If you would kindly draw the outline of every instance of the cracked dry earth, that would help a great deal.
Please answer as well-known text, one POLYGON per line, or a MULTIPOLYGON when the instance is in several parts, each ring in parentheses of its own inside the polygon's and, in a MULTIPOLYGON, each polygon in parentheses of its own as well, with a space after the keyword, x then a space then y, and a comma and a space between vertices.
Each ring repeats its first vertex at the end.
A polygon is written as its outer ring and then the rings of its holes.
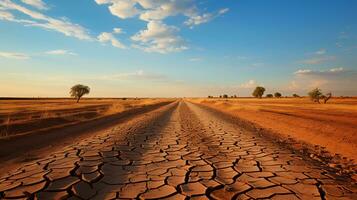
POLYGON ((0 178, 0 199, 6 199, 310 199, 357 199, 356 185, 345 180, 335 177, 322 167, 295 154, 291 151, 240 127, 219 117, 212 111, 200 106, 184 101, 179 101, 166 106, 118 125, 110 131, 101 133, 67 147, 60 152, 53 152, 48 157, 25 164, 20 168, 0 178))

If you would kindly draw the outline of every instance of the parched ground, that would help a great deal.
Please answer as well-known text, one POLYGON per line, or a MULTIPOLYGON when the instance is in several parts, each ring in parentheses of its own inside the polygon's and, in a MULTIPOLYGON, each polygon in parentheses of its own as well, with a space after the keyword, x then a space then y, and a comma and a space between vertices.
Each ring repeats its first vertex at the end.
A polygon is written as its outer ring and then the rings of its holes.
POLYGON ((48 152, 48 156, 25 164, 18 169, 0 177, 0 186, 1 198, 56 199, 205 199, 339 199, 357 199, 357 193, 356 182, 336 176, 318 163, 303 157, 274 142, 247 130, 223 118, 213 111, 201 106, 184 101, 180 101, 162 107, 119 124, 113 129, 100 132, 81 141, 77 141, 58 152, 48 152))
POLYGON ((121 99, 99 98, 82 99, 79 103, 72 99, 59 99, 53 98, 51 99, 0 99, 0 139, 3 138, 29 134, 40 131, 63 127, 69 125, 100 118, 129 110, 135 108, 140 108, 149 105, 157 104, 161 102, 170 101, 170 99, 121 99))
POLYGON ((333 98, 326 104, 320 104, 314 103, 307 98, 265 98, 261 99, 251 98, 239 98, 237 99, 194 99, 193 101, 229 114, 240 119, 248 121, 260 127, 271 131, 284 138, 289 137, 313 145, 318 145, 324 148, 332 154, 338 154, 342 157, 346 157, 349 159, 354 159, 357 163, 357 98, 333 98))

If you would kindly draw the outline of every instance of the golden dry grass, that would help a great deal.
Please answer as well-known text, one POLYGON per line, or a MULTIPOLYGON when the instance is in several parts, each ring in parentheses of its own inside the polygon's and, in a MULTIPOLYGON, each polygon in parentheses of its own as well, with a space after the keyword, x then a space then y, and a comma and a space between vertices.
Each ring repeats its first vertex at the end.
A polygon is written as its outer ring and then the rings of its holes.
POLYGON ((105 116, 122 112, 128 110, 162 102, 168 99, 87 99, 83 99, 78 103, 71 99, 40 99, 38 100, 0 100, 0 137, 5 137, 17 134, 22 134, 44 128, 54 127, 77 122, 89 120, 105 116))

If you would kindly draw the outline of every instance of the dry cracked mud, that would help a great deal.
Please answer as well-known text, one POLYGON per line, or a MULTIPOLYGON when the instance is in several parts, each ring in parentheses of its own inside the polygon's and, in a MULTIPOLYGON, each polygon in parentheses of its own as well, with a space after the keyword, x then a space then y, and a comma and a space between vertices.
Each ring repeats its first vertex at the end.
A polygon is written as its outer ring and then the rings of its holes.
POLYGON ((233 123, 223 119, 203 107, 184 101, 180 101, 165 106, 118 125, 110 131, 100 133, 87 139, 71 145, 59 152, 51 152, 48 157, 30 162, 0 178, 0 199, 6 199, 310 199, 357 199, 356 183, 335 176, 321 166, 267 139, 244 129, 233 123))

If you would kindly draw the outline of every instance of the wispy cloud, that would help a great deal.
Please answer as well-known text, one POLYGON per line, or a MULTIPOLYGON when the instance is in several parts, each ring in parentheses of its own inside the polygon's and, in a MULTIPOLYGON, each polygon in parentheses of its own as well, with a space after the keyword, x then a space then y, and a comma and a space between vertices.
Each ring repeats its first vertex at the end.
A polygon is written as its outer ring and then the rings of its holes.
POLYGON ((326 52, 326 49, 321 49, 315 52, 316 55, 322 55, 326 54, 327 50, 326 52))
POLYGON ((31 26, 38 27, 54 31, 59 32, 67 36, 73 37, 84 40, 90 40, 93 38, 89 34, 87 30, 83 27, 77 24, 72 23, 68 19, 64 18, 57 19, 48 16, 38 11, 32 10, 8 0, 0 0, 0 20, 10 21, 23 24, 27 26, 31 26), (20 12, 23 15, 27 16, 31 19, 21 18, 17 18, 12 12, 14 11, 20 12))
POLYGON ((202 61, 202 58, 198 57, 192 57, 194 58, 190 58, 189 61, 192 62, 197 62, 202 61))
POLYGON ((301 69, 295 72, 294 74, 299 75, 324 75, 335 74, 344 73, 348 71, 341 67, 337 67, 339 68, 334 68, 326 70, 317 70, 305 69, 301 69))
POLYGON ((53 55, 70 55, 74 56, 72 55, 77 55, 77 54, 68 50, 60 49, 56 49, 58 50, 53 50, 45 52, 46 54, 53 55))
POLYGON ((11 52, 1 52, 0 50, 0 58, 14 59, 18 59, 22 60, 25 59, 29 59, 30 57, 29 55, 21 53, 11 52))
POLYGON ((45 10, 49 9, 46 4, 47 3, 45 3, 41 0, 20 0, 24 3, 32 6, 36 8, 41 10, 45 10))
POLYGON ((316 56, 318 57, 314 57, 307 59, 303 60, 302 63, 304 64, 308 64, 312 65, 324 63, 328 61, 332 61, 336 59, 336 57, 334 56, 316 56))
POLYGON ((184 22, 184 24, 192 28, 195 26, 205 23, 206 23, 214 19, 215 18, 220 16, 228 12, 230 10, 227 8, 225 8, 220 10, 216 13, 205 13, 201 15, 192 15, 188 20, 184 22))
POLYGON ((108 75, 105 75, 93 77, 95 79, 111 81, 120 80, 162 80, 166 79, 166 76, 160 74, 148 73, 143 70, 136 70, 138 71, 123 73, 116 73, 108 75))
POLYGON ((113 33, 118 34, 124 33, 122 29, 120 28, 114 28, 113 31, 113 33))
POLYGON ((241 84, 239 87, 242 88, 246 89, 250 89, 256 87, 258 85, 256 81, 254 80, 250 80, 246 82, 241 84))

